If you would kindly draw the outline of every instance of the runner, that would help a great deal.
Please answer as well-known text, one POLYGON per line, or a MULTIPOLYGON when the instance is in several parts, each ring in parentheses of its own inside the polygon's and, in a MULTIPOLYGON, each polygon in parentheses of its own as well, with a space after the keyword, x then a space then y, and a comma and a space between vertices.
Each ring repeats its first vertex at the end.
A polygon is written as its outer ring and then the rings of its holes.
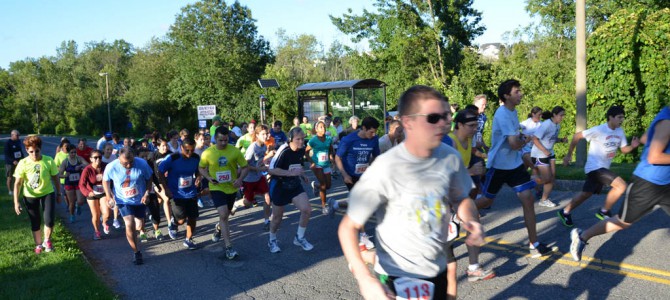
POLYGON ((271 210, 271 205, 267 181, 263 173, 267 173, 268 169, 265 161, 272 157, 267 154, 267 149, 265 142, 268 136, 268 127, 264 125, 258 125, 255 130, 252 142, 247 149, 244 157, 248 164, 248 174, 243 180, 243 189, 244 195, 243 199, 237 201, 233 209, 234 210, 241 208, 250 208, 255 202, 254 195, 262 195, 265 201, 262 202, 264 215, 264 230, 269 230, 271 210))
POLYGON ((472 245, 483 245, 484 232, 481 225, 473 219, 477 214, 474 202, 467 196, 473 184, 456 150, 440 143, 448 128, 450 116, 448 103, 440 93, 427 86, 415 86, 406 91, 399 100, 399 111, 406 134, 405 142, 382 155, 363 175, 351 192, 349 208, 339 227, 338 234, 343 251, 354 277, 357 281, 363 298, 368 299, 411 298, 446 299, 457 295, 448 295, 446 274, 447 262, 446 247, 450 238, 447 228, 450 216, 448 205, 456 206, 464 228, 471 232, 466 242, 472 245), (361 256, 357 234, 374 213, 379 223, 376 230, 379 242, 374 270, 378 276, 372 275, 361 256))
POLYGON ((629 146, 624 132, 621 126, 624 120, 624 109, 619 106, 611 106, 606 113, 607 122, 575 134, 572 139, 568 152, 563 161, 564 165, 569 165, 573 151, 579 140, 584 139, 590 142, 586 162, 584 169, 587 177, 581 192, 574 197, 563 209, 557 212, 559 218, 566 227, 574 226, 571 216, 572 211, 580 205, 594 193, 599 194, 605 185, 611 186, 602 208, 596 213, 596 217, 601 220, 612 216, 610 210, 624 192, 626 188, 626 183, 620 176, 609 170, 612 160, 616 154, 618 148, 624 153, 629 153, 640 145, 638 137, 633 137, 629 146))
POLYGON ((212 124, 210 128, 209 129, 210 134, 213 134, 218 127, 222 126, 222 117, 218 115, 217 115, 212 118, 212 124))
POLYGON ((307 116, 303 116, 302 121, 302 122, 299 126, 305 134, 305 143, 311 139, 313 131, 313 127, 311 123, 309 123, 309 119, 307 116))
POLYGON ((20 135, 18 130, 12 130, 10 135, 10 139, 6 142, 4 150, 5 159, 6 179, 8 194, 12 197, 13 183, 13 175, 17 165, 20 160, 25 157, 24 152, 22 148, 22 141, 19 139, 20 135))
MULTIPOLYGON (((533 107, 528 115, 528 118, 520 123, 521 133, 530 139, 534 133, 541 125, 542 109, 537 106, 533 107)), ((532 141, 526 144, 522 149, 522 159, 527 168, 532 170, 535 176, 536 170, 536 166, 532 162, 530 153, 533 145, 532 141)))
POLYGON ((388 133, 383 136, 379 139, 379 143, 380 153, 384 153, 400 143, 401 143, 404 138, 403 134, 403 130, 400 121, 396 120, 391 120, 389 123, 389 129, 388 133))
POLYGON ((87 140, 86 138, 80 138, 76 149, 76 155, 84 159, 84 162, 85 160, 87 164, 90 164, 90 156, 93 149, 86 144, 87 140))
MULTIPOLYGON (((209 144, 210 137, 209 133, 195 133, 195 147, 194 152, 200 157, 204 151, 209 147, 208 142, 209 144)), ((208 181, 203 178, 199 181, 199 185, 197 185, 198 197, 197 203, 199 208, 204 208, 205 205, 203 201, 203 198, 209 202, 209 188, 208 181)))
POLYGON ((81 206, 83 206, 85 202, 85 198, 79 190, 79 182, 82 171, 88 164, 83 158, 77 155, 77 151, 73 145, 67 144, 66 149, 69 154, 59 167, 59 177, 65 179, 64 186, 69 214, 69 223, 75 223, 75 209, 77 215, 82 215, 81 206))
POLYGON ((80 192, 86 197, 91 213, 91 220, 94 230, 93 240, 101 240, 100 228, 99 224, 102 216, 102 222, 103 230, 106 235, 110 234, 109 226, 107 223, 109 219, 109 210, 102 184, 102 178, 106 164, 102 162, 102 152, 98 150, 93 150, 91 154, 91 164, 87 165, 83 170, 78 184, 80 192))
MULTIPOLYGON (((152 191, 156 194, 158 203, 162 204, 163 209, 168 225, 168 234, 173 241, 177 238, 177 227, 172 216, 171 206, 170 201, 171 203, 170 197, 166 194, 166 190, 162 188, 156 183, 153 187, 152 191)), ((169 149, 169 144, 167 140, 160 138, 159 137, 157 147, 158 151, 152 153, 150 160, 150 165, 155 173, 158 172, 158 167, 165 158, 173 153, 169 149)), ((159 178, 156 174, 156 178, 152 178, 157 183, 159 178)), ((159 215, 159 212, 155 213, 159 215)))
POLYGON ((103 174, 103 186, 107 199, 112 199, 109 204, 118 206, 125 223, 125 231, 127 240, 134 254, 133 263, 137 265, 143 264, 143 257, 139 246, 137 243, 137 234, 136 229, 143 228, 146 208, 145 204, 149 199, 149 192, 147 188, 151 186, 151 177, 153 172, 145 160, 140 158, 135 158, 131 148, 124 147, 119 152, 119 158, 108 165, 103 174))
POLYGON ((186 223, 186 235, 183 244, 187 249, 192 250, 198 248, 191 238, 196 228, 196 222, 199 215, 197 203, 197 191, 196 187, 200 181, 201 177, 198 171, 198 165, 200 160, 200 156, 194 153, 195 145, 195 141, 187 137, 182 142, 181 149, 181 153, 177 153, 167 156, 158 166, 160 178, 167 173, 167 189, 165 189, 168 197, 172 199, 172 210, 175 217, 176 226, 186 223))
POLYGON ((219 222, 215 228, 215 232, 212 237, 212 241, 218 242, 223 232, 223 236, 225 247, 226 258, 233 259, 239 256, 237 252, 232 246, 232 242, 230 237, 229 216, 234 204, 236 195, 243 182, 243 178, 246 177, 248 171, 247 164, 239 150, 228 144, 229 134, 228 128, 224 127, 218 127, 215 133, 216 145, 204 151, 199 164, 199 171, 202 176, 210 182, 209 184, 211 197, 219 215, 219 222), (237 177, 237 171, 240 167, 240 178, 237 177))
MULTIPOLYGON (((163 236, 161 230, 159 229, 161 218, 160 212, 161 204, 164 204, 169 199, 165 186, 159 178, 158 164, 156 161, 158 155, 157 152, 152 152, 145 148, 141 148, 137 150, 134 150, 138 157, 145 160, 153 172, 151 179, 151 185, 147 188, 149 193, 147 202, 145 204, 149 211, 149 218, 152 223, 154 231, 154 238, 159 241, 163 241, 163 236)), ((148 237, 143 227, 139 229, 139 238, 141 242, 148 242, 148 237)), ((158 159, 162 161, 166 157, 161 155, 158 159)), ((168 230, 171 228, 169 218, 168 219, 168 230)))
POLYGON ((110 132, 105 132, 101 138, 97 141, 95 150, 96 149, 102 151, 105 145, 111 143, 112 143, 112 133, 110 132))
POLYGON ((277 233, 283 217, 285 206, 292 202, 300 212, 300 218, 296 235, 293 240, 293 244, 300 247, 305 251, 309 251, 313 249, 313 245, 308 242, 304 235, 306 231, 311 213, 311 209, 308 198, 302 186, 300 179, 307 183, 302 164, 302 160, 305 155, 305 148, 303 148, 305 135, 299 126, 290 130, 288 136, 288 142, 279 148, 276 155, 272 159, 268 172, 271 176, 270 187, 270 197, 272 204, 272 216, 270 228, 268 247, 271 253, 277 253, 281 251, 277 239, 277 233))
POLYGON ((556 207, 557 205, 548 198, 553 188, 553 183, 555 179, 555 154, 553 149, 555 142, 567 142, 567 138, 559 138, 560 125, 565 115, 565 109, 560 106, 556 106, 550 111, 544 112, 542 116, 544 120, 531 136, 533 145, 530 153, 532 162, 539 172, 540 180, 543 184, 543 192, 535 197, 540 198, 539 205, 546 207, 556 207))
POLYGON ((532 258, 549 255, 553 250, 538 241, 533 197, 531 190, 535 187, 536 183, 530 179, 522 160, 520 150, 531 140, 519 132, 518 114, 516 108, 520 103, 523 96, 521 85, 517 80, 512 79, 501 83, 498 89, 498 97, 505 105, 499 107, 495 112, 492 127, 491 147, 488 156, 487 166, 488 170, 482 192, 483 196, 476 200, 477 208, 482 208, 491 206, 503 184, 506 184, 514 189, 522 203, 524 221, 529 239, 529 250, 532 258))
POLYGON ((326 127, 324 121, 318 121, 314 124, 315 134, 307 144, 306 152, 307 154, 307 160, 310 164, 310 168, 313 172, 318 182, 314 181, 311 182, 312 191, 314 196, 318 195, 321 201, 323 215, 329 215, 329 209, 326 203, 327 190, 331 188, 331 172, 332 174, 331 162, 334 158, 334 151, 332 146, 333 140, 332 136, 326 134, 326 127))
POLYGON ((53 245, 51 240, 54 224, 55 202, 61 203, 61 191, 58 182, 58 168, 51 157, 41 154, 42 140, 36 136, 28 136, 23 142, 28 155, 26 159, 20 160, 16 167, 14 174, 15 180, 13 197, 14 203, 14 208, 17 215, 21 214, 22 208, 19 202, 19 197, 23 194, 23 201, 30 219, 32 234, 36 246, 34 250, 36 254, 40 254, 43 250, 49 252, 53 251, 53 245), (42 239, 40 209, 43 209, 44 227, 44 239, 42 239))
POLYGON ((180 150, 180 145, 178 132, 176 130, 172 130, 167 133, 167 139, 168 143, 167 144, 168 148, 171 153, 178 153, 180 150))
POLYGON ((255 132, 256 122, 252 119, 246 127, 247 133, 238 139, 235 145, 236 148, 240 149, 241 153, 244 155, 246 152, 246 150, 252 142, 253 139, 256 134, 255 132))
POLYGON ((575 261, 581 261, 583 251, 588 242, 592 237, 629 228, 633 224, 650 212, 657 204, 670 216, 670 166, 670 106, 664 106, 651 123, 647 132, 641 139, 645 144, 641 159, 634 172, 631 181, 626 190, 624 202, 616 216, 602 220, 585 231, 575 228, 570 232, 571 242, 570 253, 575 261))
MULTIPOLYGON (((376 132, 380 125, 378 121, 372 117, 367 117, 363 119, 361 129, 353 132, 342 138, 335 158, 335 162, 342 175, 344 182, 350 192, 367 168, 374 160, 380 154, 378 138, 376 136, 376 132)), ((369 239, 371 238, 362 228, 359 239, 367 249, 371 249, 375 247, 374 243, 369 239)), ((331 217, 338 208, 347 208, 348 202, 345 200, 340 202, 334 201, 329 201, 329 211, 332 211, 331 217)))
POLYGON ((274 122, 273 127, 270 133, 270 134, 275 140, 275 144, 276 148, 272 149, 268 149, 268 151, 273 150, 275 150, 282 145, 287 142, 287 138, 286 134, 282 131, 282 122, 278 120, 274 122))

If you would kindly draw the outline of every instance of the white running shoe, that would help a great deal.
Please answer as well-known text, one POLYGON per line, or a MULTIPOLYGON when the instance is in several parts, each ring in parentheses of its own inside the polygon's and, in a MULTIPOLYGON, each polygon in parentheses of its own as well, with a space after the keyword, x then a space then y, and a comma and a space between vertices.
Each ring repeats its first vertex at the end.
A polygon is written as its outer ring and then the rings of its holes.
POLYGON ((359 234, 359 244, 363 244, 368 250, 371 249, 375 248, 375 247, 374 243, 370 240, 371 236, 368 235, 364 232, 359 234))
POLYGON ((270 252, 273 253, 277 253, 281 251, 280 246, 279 248, 278 243, 276 239, 275 239, 268 241, 268 247, 270 248, 270 252))
POLYGON ((313 245, 308 242, 304 237, 301 239, 296 235, 294 238, 294 242, 293 240, 294 245, 302 247, 303 250, 308 251, 312 250, 313 249, 313 245))

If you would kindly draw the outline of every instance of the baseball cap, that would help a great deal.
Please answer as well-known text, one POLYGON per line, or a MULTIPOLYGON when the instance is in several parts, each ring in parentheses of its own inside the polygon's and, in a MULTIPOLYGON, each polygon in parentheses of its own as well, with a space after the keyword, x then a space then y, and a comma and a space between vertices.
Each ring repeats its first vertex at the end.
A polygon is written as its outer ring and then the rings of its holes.
POLYGON ((105 132, 104 137, 107 138, 112 138, 112 133, 110 132, 105 132))
POLYGON ((212 118, 212 121, 222 121, 222 120, 221 116, 217 116, 219 115, 215 116, 212 118))

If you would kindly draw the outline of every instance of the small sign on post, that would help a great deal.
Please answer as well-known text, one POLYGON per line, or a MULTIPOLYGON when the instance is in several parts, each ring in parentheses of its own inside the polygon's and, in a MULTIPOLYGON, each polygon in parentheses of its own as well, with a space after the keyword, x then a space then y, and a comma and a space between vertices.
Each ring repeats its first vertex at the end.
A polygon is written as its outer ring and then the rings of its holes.
POLYGON ((200 106, 197 106, 197 112, 198 120, 207 120, 212 119, 215 115, 216 117, 216 106, 214 105, 204 105, 200 106))

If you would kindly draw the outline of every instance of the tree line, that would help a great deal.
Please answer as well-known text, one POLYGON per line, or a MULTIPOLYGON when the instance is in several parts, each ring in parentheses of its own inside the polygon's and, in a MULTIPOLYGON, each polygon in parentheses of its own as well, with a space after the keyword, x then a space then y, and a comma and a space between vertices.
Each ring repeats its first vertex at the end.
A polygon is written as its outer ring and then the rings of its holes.
MULTIPOLYGON (((565 107, 568 113, 563 123, 562 136, 574 134, 575 96, 575 2, 567 0, 527 0, 526 11, 541 21, 510 33, 495 60, 481 56, 472 41, 486 30, 481 23, 481 12, 472 8, 472 0, 374 0, 374 10, 350 11, 340 16, 330 16, 332 24, 355 42, 368 42, 366 50, 354 49, 334 40, 326 50, 322 41, 312 35, 289 35, 282 29, 277 30, 278 44, 273 48, 258 32, 252 11, 238 2, 229 3, 219 0, 205 0, 183 7, 165 36, 153 38, 147 46, 139 48, 123 40, 89 42, 82 46, 72 41, 63 41, 54 55, 12 62, 7 70, 0 68, 0 130, 5 133, 14 128, 24 132, 59 134, 99 135, 107 129, 106 78, 99 73, 107 73, 113 130, 125 135, 138 135, 155 130, 162 132, 175 128, 196 128, 196 105, 215 104, 225 121, 241 121, 259 117, 258 96, 265 93, 257 84, 258 78, 276 78, 282 87, 268 90, 268 117, 288 122, 297 114, 296 86, 309 82, 375 78, 387 83, 387 109, 393 109, 401 92, 416 83, 436 87, 462 108, 478 94, 487 94, 491 104, 487 112, 490 116, 497 107, 496 86, 505 79, 514 78, 522 82, 525 97, 518 109, 521 119, 534 105, 549 110, 557 105, 565 107)), ((588 110, 588 127, 604 122, 605 112, 610 105, 624 105, 628 114, 623 128, 629 136, 642 134, 653 117, 667 103, 670 90, 670 2, 662 0, 623 1, 587 0, 588 110)), ((617 160, 633 161, 639 153, 617 156, 617 160)), ((557 155, 565 153, 565 147, 558 146, 557 155)))

